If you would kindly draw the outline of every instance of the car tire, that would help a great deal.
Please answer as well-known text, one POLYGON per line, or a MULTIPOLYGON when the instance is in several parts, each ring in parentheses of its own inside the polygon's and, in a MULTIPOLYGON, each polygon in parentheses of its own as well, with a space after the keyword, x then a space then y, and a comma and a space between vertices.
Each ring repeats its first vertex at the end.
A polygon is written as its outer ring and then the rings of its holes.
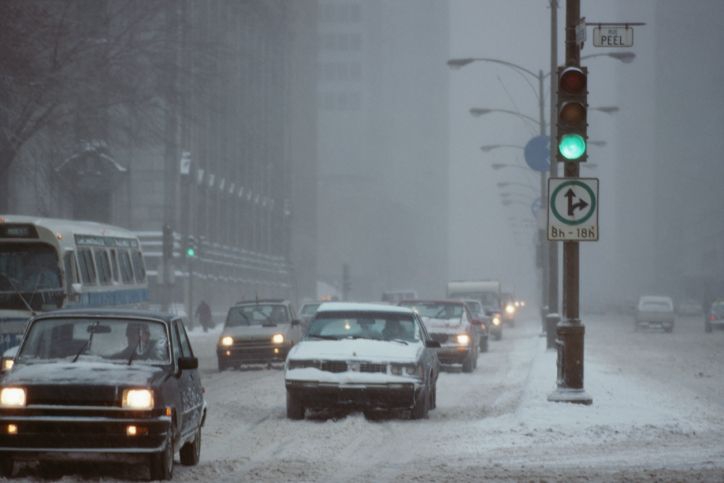
POLYGON ((430 404, 429 409, 435 409, 436 407, 436 383, 434 383, 432 387, 432 390, 430 398, 430 404))
POLYGON ((169 430, 164 451, 157 453, 151 454, 149 468, 150 480, 170 480, 173 476, 174 458, 173 443, 173 439, 171 436, 171 430, 169 430))
POLYGON ((182 465, 189 466, 193 466, 197 465, 200 459, 201 446, 202 442, 201 427, 199 427, 192 441, 190 441, 183 445, 180 451, 180 461, 182 465))
POLYGON ((14 461, 12 457, 8 455, 0 455, 0 476, 8 478, 12 476, 14 469, 14 461))
POLYGON ((428 416, 430 404, 430 388, 428 387, 423 390, 423 391, 412 409, 411 414, 411 419, 417 420, 427 418, 428 416))
POLYGON ((480 352, 487 352, 488 350, 488 337, 484 337, 486 338, 481 338, 480 343, 480 352))
POLYGON ((298 398, 288 391, 287 390, 286 402, 286 406, 287 418, 293 420, 303 420, 305 416, 305 408, 298 399, 298 398))
POLYGON ((709 321, 705 322, 705 332, 709 333, 712 332, 712 325, 708 322, 709 321))
POLYGON ((474 353, 473 353, 468 354, 468 355, 463 362, 462 367, 462 372, 466 373, 470 373, 473 372, 474 368, 474 353))
POLYGON ((225 370, 229 367, 223 358, 219 357, 218 360, 218 368, 219 372, 221 372, 225 370))

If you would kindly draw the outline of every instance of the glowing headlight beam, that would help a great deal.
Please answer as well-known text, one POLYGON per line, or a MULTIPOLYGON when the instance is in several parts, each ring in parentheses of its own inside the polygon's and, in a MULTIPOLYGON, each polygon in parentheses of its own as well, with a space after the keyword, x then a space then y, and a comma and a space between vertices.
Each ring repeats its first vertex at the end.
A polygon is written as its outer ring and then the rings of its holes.
POLYGON ((12 387, 5 387, 0 392, 0 406, 5 407, 24 407, 26 404, 26 392, 24 388, 12 387))
POLYGON ((154 400, 152 391, 148 389, 129 389, 124 392, 123 396, 122 407, 126 409, 145 410, 152 409, 154 404, 154 400))

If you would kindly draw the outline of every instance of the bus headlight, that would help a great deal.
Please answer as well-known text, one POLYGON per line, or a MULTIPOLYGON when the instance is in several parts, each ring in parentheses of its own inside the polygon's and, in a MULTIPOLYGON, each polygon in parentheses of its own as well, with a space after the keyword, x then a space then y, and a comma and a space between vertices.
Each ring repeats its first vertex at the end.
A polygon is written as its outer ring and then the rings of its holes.
POLYGON ((469 335, 465 334, 458 334, 456 338, 458 344, 461 345, 465 346, 469 345, 470 341, 470 339, 469 335))
POLYGON ((284 335, 280 333, 279 333, 272 335, 272 343, 275 344, 283 344, 284 342, 284 335))
POLYGON ((224 347, 229 347, 233 345, 233 338, 230 336, 223 336, 220 341, 220 345, 224 347))
POLYGON ((123 392, 122 406, 124 409, 143 410, 149 410, 153 408, 154 404, 154 400, 152 391, 148 389, 128 389, 123 392))
POLYGON ((5 387, 0 392, 0 406, 5 407, 26 407, 26 392, 24 388, 14 387, 5 387))

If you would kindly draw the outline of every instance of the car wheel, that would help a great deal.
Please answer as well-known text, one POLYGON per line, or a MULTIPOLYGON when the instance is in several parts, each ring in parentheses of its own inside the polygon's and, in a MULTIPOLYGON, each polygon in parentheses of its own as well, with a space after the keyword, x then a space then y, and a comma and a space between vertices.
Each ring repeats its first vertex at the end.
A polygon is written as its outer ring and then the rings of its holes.
POLYGON ((305 415, 305 408, 298 399, 298 398, 288 391, 287 392, 287 418, 294 420, 300 420, 304 419, 305 415))
POLYGON ((462 372, 466 373, 470 373, 473 372, 474 368, 474 353, 470 353, 463 362, 462 367, 462 372))
POLYGON ((182 465, 189 466, 193 466, 197 465, 200 459, 201 443, 202 441, 201 430, 199 426, 193 440, 183 445, 180 451, 180 461, 182 465))
POLYGON ((432 386, 432 390, 430 398, 430 404, 429 409, 435 409, 436 407, 436 383, 432 386))
POLYGON ((711 323, 707 322, 705 324, 705 332, 709 333, 712 332, 712 327, 711 323))
POLYGON ((423 390, 411 411, 411 418, 416 420, 419 419, 423 419, 428 417, 429 408, 430 400, 430 388, 428 387, 423 390))
POLYGON ((14 469, 14 461, 12 457, 7 455, 2 455, 0 458, 0 476, 8 478, 12 476, 14 469))
POLYGON ((480 351, 483 352, 487 352, 488 350, 488 339, 487 337, 480 339, 480 351))
POLYGON ((170 480, 173 475, 174 458, 173 443, 173 439, 171 436, 171 431, 170 429, 167 437, 165 449, 161 452, 150 455, 150 463, 149 467, 150 473, 150 480, 170 480))
POLYGON ((218 360, 218 368, 219 372, 221 372, 225 370, 229 367, 226 362, 223 358, 219 357, 218 360))

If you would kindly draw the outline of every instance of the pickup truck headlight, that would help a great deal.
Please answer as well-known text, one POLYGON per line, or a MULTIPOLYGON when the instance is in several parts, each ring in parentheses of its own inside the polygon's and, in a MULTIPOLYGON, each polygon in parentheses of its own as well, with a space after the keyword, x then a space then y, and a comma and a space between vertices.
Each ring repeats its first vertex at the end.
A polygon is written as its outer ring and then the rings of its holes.
POLYGON ((283 344, 284 342, 284 335, 280 333, 279 333, 272 335, 272 343, 277 344, 283 344))
POLYGON ((456 340, 459 345, 465 346, 469 345, 470 341, 470 336, 467 334, 460 334, 456 336, 456 340))
POLYGON ((123 392, 122 406, 124 409, 145 410, 151 410, 154 406, 154 400, 152 391, 148 389, 128 389, 123 392))
POLYGON ((233 345, 233 338, 229 336, 225 336, 220 339, 220 345, 224 347, 229 347, 233 345))
POLYGON ((26 392, 24 388, 14 387, 5 387, 0 392, 0 406, 5 407, 26 407, 26 392))
POLYGON ((11 358, 7 358, 3 357, 0 361, 1 366, 0 367, 0 372, 6 372, 13 368, 14 363, 14 359, 11 358))

